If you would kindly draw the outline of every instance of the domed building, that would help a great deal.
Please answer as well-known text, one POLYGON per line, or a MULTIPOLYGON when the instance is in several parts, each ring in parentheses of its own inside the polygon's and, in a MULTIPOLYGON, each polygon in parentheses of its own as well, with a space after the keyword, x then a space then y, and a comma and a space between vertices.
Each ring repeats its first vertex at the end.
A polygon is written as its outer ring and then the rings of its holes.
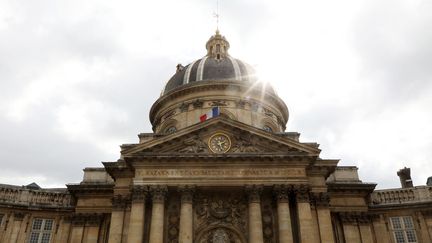
POLYGON ((66 189, 44 189, 33 183, 26 186, 0 185, 0 242, 58 243, 139 243, 143 242, 156 243, 222 243, 231 242, 236 243, 347 242, 432 242, 432 186, 413 186, 408 167, 397 172, 403 188, 374 191, 376 184, 361 182, 355 166, 338 166, 338 160, 321 158, 319 144, 301 142, 299 132, 285 132, 289 116, 288 108, 272 88, 259 82, 252 66, 229 55, 230 44, 218 31, 206 43, 207 54, 185 66, 179 64, 150 110, 150 118, 154 132, 138 134, 139 143, 122 145, 120 158, 116 161, 103 163, 100 168, 85 168, 83 180, 77 184, 68 184, 66 189))

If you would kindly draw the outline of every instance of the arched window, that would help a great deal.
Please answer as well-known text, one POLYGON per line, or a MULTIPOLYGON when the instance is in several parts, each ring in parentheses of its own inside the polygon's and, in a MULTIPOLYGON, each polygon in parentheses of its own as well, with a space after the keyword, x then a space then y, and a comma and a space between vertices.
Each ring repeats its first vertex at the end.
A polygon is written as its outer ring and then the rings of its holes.
POLYGON ((165 133, 170 134, 176 132, 177 130, 175 126, 172 126, 168 127, 165 131, 165 133))
POLYGON ((273 132, 273 130, 270 126, 266 125, 263 126, 263 130, 264 130, 268 132, 273 132))

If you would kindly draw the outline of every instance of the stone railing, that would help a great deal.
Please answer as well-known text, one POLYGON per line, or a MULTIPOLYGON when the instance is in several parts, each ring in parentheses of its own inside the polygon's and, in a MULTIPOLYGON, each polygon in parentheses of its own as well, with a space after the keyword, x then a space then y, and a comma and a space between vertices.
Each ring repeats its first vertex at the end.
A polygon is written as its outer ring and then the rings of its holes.
POLYGON ((416 186, 418 187, 406 188, 389 189, 381 190, 375 190, 371 195, 371 201, 370 201, 372 205, 385 205, 404 204, 426 202, 432 202, 432 187, 428 186, 416 186))
POLYGON ((31 207, 36 207, 63 208, 61 207, 67 208, 71 207, 72 200, 70 194, 64 189, 30 189, 23 187, 8 185, 0 185, 0 205, 17 205, 31 207))

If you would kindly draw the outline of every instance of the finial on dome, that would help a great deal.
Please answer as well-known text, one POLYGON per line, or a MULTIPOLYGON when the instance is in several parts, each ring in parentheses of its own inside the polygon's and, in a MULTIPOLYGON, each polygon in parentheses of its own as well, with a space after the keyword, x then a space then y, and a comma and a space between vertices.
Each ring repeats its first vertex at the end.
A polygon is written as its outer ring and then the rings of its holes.
POLYGON ((220 34, 219 29, 216 29, 216 31, 215 35, 211 36, 209 40, 208 40, 206 44, 207 54, 208 57, 211 57, 216 59, 219 60, 228 56, 229 56, 228 51, 229 47, 230 47, 229 43, 225 38, 225 37, 220 34))

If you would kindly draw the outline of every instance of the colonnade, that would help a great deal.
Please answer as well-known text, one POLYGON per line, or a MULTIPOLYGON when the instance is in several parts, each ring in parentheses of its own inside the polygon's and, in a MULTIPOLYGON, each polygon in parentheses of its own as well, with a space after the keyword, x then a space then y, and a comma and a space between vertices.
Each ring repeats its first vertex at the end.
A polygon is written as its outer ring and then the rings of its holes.
MULTIPOLYGON (((303 186, 294 188, 295 193, 289 193, 293 189, 283 185, 278 185, 273 188, 274 195, 277 202, 277 215, 278 235, 280 243, 290 243, 294 242, 295 238, 292 231, 292 222, 290 209, 290 195, 295 195, 297 220, 299 230, 298 235, 301 241, 310 243, 319 242, 334 242, 329 208, 327 203, 322 203, 324 200, 328 202, 328 198, 322 198, 323 193, 311 198, 308 188, 303 186), (318 200, 321 203, 314 203, 318 200), (314 201, 313 205, 310 201, 314 201)), ((148 196, 151 200, 152 206, 150 220, 149 243, 163 243, 164 239, 164 215, 165 201, 168 190, 167 186, 153 186, 149 187, 135 186, 132 192, 131 211, 128 224, 127 243, 143 242, 144 232, 144 219, 148 218, 145 214, 145 201, 148 196)), ((264 243, 261 205, 261 194, 264 187, 257 185, 253 185, 244 187, 248 197, 248 242, 253 243, 264 243)), ((192 186, 182 186, 177 189, 181 195, 178 243, 192 243, 194 234, 193 227, 193 196, 196 188, 192 186)), ((121 228, 123 228, 124 211, 114 209, 111 218, 111 222, 109 238, 109 243, 119 243, 123 242, 121 236, 121 228)))

